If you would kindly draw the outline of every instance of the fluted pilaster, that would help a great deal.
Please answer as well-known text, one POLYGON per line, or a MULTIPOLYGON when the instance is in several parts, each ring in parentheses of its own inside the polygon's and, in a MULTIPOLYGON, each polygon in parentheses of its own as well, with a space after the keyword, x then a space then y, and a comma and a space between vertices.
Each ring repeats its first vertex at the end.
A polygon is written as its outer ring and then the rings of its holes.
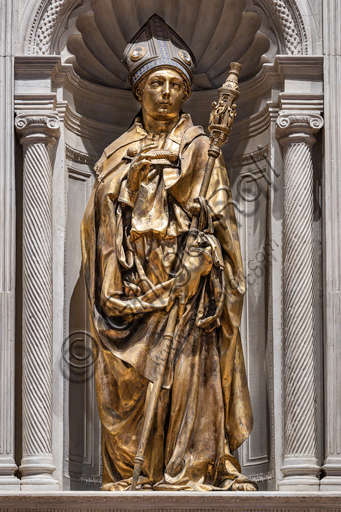
POLYGON ((0 492, 4 490, 14 490, 20 486, 20 480, 13 475, 17 469, 14 459, 14 385, 15 374, 14 355, 15 314, 14 310, 15 294, 15 185, 14 158, 13 117, 14 60, 12 39, 13 25, 13 2, 9 0, 1 0, 0 5, 0 149, 0 281, 0 492))
POLYGON ((277 120, 277 134, 284 151, 284 277, 284 394, 284 458, 282 470, 284 478, 280 484, 280 490, 317 490, 319 486, 318 474, 320 469, 317 461, 316 358, 314 315, 314 274, 313 227, 313 176, 312 147, 315 141, 314 135, 323 125, 323 118, 316 113, 289 112, 281 111, 277 120))
POLYGON ((324 476, 321 482, 321 490, 341 492, 341 411, 340 400, 341 378, 341 336, 340 332, 341 316, 341 299, 340 295, 341 267, 341 211, 340 207, 341 199, 341 123, 340 119, 341 105, 340 89, 341 73, 340 37, 341 7, 339 0, 323 0, 324 82, 325 108, 325 143, 323 184, 324 254, 324 331, 325 399, 324 403, 325 417, 325 459, 323 468, 324 476))
POLYGON ((59 485, 52 475, 55 469, 52 456, 52 301, 52 190, 51 185, 52 171, 48 147, 54 144, 60 133, 58 114, 54 113, 27 112, 16 116, 15 125, 24 149, 23 201, 23 397, 23 458, 21 463, 22 485, 26 490, 41 488, 48 489, 57 489, 59 485))

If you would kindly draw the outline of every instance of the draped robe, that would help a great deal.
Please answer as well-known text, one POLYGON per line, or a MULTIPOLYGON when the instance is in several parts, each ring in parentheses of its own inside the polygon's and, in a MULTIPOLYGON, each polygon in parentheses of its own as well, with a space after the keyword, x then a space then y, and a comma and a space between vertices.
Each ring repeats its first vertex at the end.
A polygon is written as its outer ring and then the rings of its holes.
POLYGON ((156 136, 146 132, 138 118, 129 130, 107 148, 96 166, 97 179, 84 216, 81 229, 83 262, 94 338, 95 377, 98 406, 102 426, 103 490, 126 490, 131 484, 134 460, 143 426, 145 410, 163 351, 163 337, 168 315, 166 309, 175 274, 181 272, 185 280, 191 278, 191 270, 200 268, 202 278, 176 326, 173 346, 170 353, 139 484, 143 489, 166 490, 200 490, 229 489, 236 478, 239 482, 249 481, 241 475, 238 460, 230 453, 239 447, 251 432, 253 422, 239 329, 244 290, 244 282, 238 234, 227 174, 222 157, 215 162, 209 189, 200 214, 199 230, 189 251, 184 251, 191 220, 190 201, 198 197, 206 163, 209 141, 201 127, 193 126, 189 114, 182 114, 179 123, 168 136, 156 136), (132 194, 127 187, 127 176, 130 164, 127 149, 138 150, 152 142, 156 147, 178 154, 177 161, 168 165, 152 165, 137 194, 132 194))

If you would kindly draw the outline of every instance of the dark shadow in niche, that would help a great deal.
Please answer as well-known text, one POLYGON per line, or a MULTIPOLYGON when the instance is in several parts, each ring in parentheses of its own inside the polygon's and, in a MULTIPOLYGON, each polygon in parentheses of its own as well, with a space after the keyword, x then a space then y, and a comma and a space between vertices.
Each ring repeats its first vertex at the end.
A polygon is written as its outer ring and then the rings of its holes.
POLYGON ((69 332, 68 347, 65 347, 69 365, 68 372, 68 395, 69 399, 68 412, 69 421, 68 438, 69 452, 67 456, 71 490, 100 490, 100 479, 101 471, 99 458, 94 448, 100 444, 100 430, 97 419, 93 416, 98 414, 95 394, 94 377, 94 361, 97 353, 93 353, 88 316, 88 307, 84 277, 82 270, 81 270, 70 301, 69 318, 69 332))
POLYGON ((15 407, 15 461, 18 467, 20 466, 22 457, 22 262, 23 212, 23 150, 17 138, 15 136, 15 193, 16 215, 16 236, 15 287, 15 407))
MULTIPOLYGON (((327 221, 322 218, 323 199, 322 180, 324 170, 323 167, 324 130, 322 129, 315 135, 316 141, 313 147, 313 206, 314 266, 314 306, 316 346, 316 373, 317 383, 324 382, 324 362, 323 339, 323 235, 323 224, 327 221)), ((323 386, 317 386, 317 413, 318 459, 322 466, 324 454, 324 403, 323 386)))
POLYGON ((312 153, 313 163, 313 197, 314 203, 313 208, 314 222, 320 221, 322 213, 322 162, 323 150, 322 131, 315 135, 316 139, 316 143, 314 144, 312 153))

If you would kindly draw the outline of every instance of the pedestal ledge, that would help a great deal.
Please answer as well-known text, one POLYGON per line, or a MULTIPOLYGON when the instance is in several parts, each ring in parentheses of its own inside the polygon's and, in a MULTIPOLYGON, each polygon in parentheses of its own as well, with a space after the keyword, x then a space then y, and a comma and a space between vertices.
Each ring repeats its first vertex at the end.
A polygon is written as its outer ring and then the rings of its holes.
POLYGON ((55 492, 41 494, 20 492, 16 494, 0 493, 0 511, 56 511, 60 512, 69 511, 97 511, 101 510, 114 512, 119 511, 151 511, 166 512, 176 510, 183 512, 196 511, 231 511, 242 510, 247 512, 262 511, 286 512, 293 511, 341 511, 341 493, 259 492, 211 492, 207 493, 193 492, 160 492, 146 491, 142 492, 55 492))

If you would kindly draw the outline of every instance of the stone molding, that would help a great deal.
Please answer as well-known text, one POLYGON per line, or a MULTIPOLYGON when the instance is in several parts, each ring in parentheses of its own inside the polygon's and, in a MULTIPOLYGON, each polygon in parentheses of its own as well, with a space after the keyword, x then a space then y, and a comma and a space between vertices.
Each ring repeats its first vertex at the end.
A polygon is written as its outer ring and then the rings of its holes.
POLYGON ((60 62, 60 56, 54 55, 48 55, 30 56, 24 55, 26 56, 15 56, 15 79, 30 79, 32 76, 33 80, 37 75, 40 77, 50 77, 52 73, 56 67, 60 62))
POLYGON ((53 322, 52 305, 53 301, 52 274, 52 170, 48 148, 55 143, 60 133, 59 116, 55 113, 27 111, 16 116, 15 125, 20 141, 24 148, 23 179, 23 387, 22 391, 23 411, 23 457, 20 468, 22 474, 21 488, 28 490, 55 490, 59 488, 59 484, 52 475, 55 469, 52 456, 52 374, 53 370, 52 359, 53 322))
POLYGON ((103 142, 109 144, 117 137, 122 134, 122 127, 90 119, 83 116, 74 111, 71 107, 67 106, 65 116, 65 127, 72 132, 82 137, 99 142, 103 142))
POLYGON ((267 105, 260 111, 256 114, 251 116, 248 118, 235 123, 233 130, 229 138, 229 143, 238 142, 254 137, 255 137, 263 132, 268 128, 270 124, 270 120, 269 111, 267 105))
POLYGON ((243 167, 249 165, 251 165, 256 162, 259 162, 267 158, 269 153, 269 145, 264 146, 260 148, 256 151, 241 155, 233 158, 226 161, 226 167, 229 168, 243 167))
POLYGON ((291 55, 296 55, 307 54, 307 37, 302 17, 295 0, 271 0, 272 5, 280 21, 282 28, 287 51, 291 55))
MULTIPOLYGON (((41 0, 35 16, 33 22, 29 36, 28 54, 45 55, 49 53, 51 39, 55 24, 62 8, 67 2, 69 0, 41 0)), ((72 2, 72 4, 77 3, 77 0, 72 2)))
POLYGON ((67 144, 65 145, 66 149, 66 157, 70 160, 74 162, 83 164, 91 166, 94 166, 97 161, 98 161, 99 157, 99 156, 89 154, 73 148, 67 144))
POLYGON ((316 349, 314 314, 314 253, 313 230, 313 165, 311 149, 315 141, 314 135, 323 127, 323 117, 315 112, 280 111, 277 121, 277 136, 284 149, 284 220, 283 233, 284 273, 283 278, 284 304, 284 460, 281 470, 284 476, 279 485, 280 490, 319 490, 318 476, 320 469, 317 457, 316 349))
POLYGON ((207 493, 193 492, 90 492, 84 491, 82 492, 71 492, 47 493, 43 495, 35 493, 29 493, 13 495, 0 495, 1 506, 3 511, 53 511, 58 512, 83 510, 89 512, 102 510, 114 512, 119 511, 144 511, 165 512, 177 510, 182 512, 209 511, 231 511, 242 510, 248 512, 264 511, 283 512, 298 511, 302 512, 326 510, 332 512, 341 510, 341 493, 315 493, 253 492, 211 492, 207 493))
MULTIPOLYGON (((323 56, 319 55, 277 55, 274 63, 276 71, 279 75, 283 83, 285 79, 311 81, 318 81, 322 82, 323 76, 323 56)), ((302 93, 301 96, 304 101, 305 94, 302 93)))
POLYGON ((43 111, 51 112, 51 110, 55 110, 56 104, 56 95, 53 93, 46 93, 44 94, 15 94, 14 110, 19 114, 22 111, 26 112, 29 110, 36 112, 37 110, 43 115, 43 111))

